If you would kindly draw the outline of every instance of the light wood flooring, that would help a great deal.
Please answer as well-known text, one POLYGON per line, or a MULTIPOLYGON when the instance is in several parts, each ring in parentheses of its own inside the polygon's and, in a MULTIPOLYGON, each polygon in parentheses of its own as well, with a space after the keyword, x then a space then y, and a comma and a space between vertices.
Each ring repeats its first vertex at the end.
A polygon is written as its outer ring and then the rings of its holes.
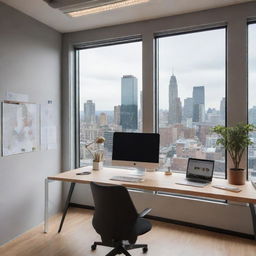
MULTIPOLYGON (((71 208, 68 213, 61 234, 56 233, 60 219, 60 214, 52 217, 49 224, 49 233, 43 234, 43 224, 31 230, 12 241, 0 247, 0 255, 3 256, 95 256, 104 256, 112 249, 105 247, 99 246, 95 252, 90 251, 91 244, 95 241, 100 241, 98 236, 91 225, 93 211, 75 208, 71 208)), ((171 224, 164 223, 155 221, 151 221, 153 225, 153 229, 148 233, 140 237, 137 241, 139 243, 147 243, 149 246, 147 256, 236 256, 256 256, 256 242, 252 240, 244 239, 212 232, 171 224)), ((137 249, 129 251, 133 256, 143 255, 141 249, 137 249)))

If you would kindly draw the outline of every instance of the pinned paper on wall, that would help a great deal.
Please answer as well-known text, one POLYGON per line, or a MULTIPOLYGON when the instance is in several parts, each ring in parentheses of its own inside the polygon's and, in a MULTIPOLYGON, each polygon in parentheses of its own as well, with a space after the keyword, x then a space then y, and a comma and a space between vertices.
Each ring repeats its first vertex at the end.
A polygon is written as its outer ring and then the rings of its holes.
POLYGON ((2 140, 3 150, 3 156, 5 156, 22 153, 34 151, 38 150, 39 140, 39 118, 37 104, 30 103, 8 102, 4 102, 2 105, 3 110, 2 111, 3 114, 2 119, 2 132, 3 136, 2 140))
POLYGON ((6 94, 6 100, 9 101, 25 102, 29 102, 29 96, 27 94, 15 93, 7 91, 6 94))
POLYGON ((47 101, 49 102, 45 104, 41 104, 41 150, 47 150, 56 149, 57 147, 57 136, 56 117, 56 109, 53 104, 52 101, 47 101))

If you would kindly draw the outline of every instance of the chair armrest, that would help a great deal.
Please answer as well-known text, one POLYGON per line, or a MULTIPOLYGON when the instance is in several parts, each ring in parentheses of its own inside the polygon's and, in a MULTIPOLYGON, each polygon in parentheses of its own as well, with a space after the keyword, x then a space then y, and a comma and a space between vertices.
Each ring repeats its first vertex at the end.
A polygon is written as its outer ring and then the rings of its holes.
POLYGON ((141 218, 148 214, 152 209, 151 208, 147 208, 143 210, 139 215, 140 218, 141 216, 141 218))

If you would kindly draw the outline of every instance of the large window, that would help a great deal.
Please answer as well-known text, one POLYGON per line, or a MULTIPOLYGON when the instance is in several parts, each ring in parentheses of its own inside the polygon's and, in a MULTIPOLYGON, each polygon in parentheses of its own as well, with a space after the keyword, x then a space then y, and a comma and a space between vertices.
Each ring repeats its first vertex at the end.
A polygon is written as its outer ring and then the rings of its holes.
MULTIPOLYGON (((248 82, 249 86, 248 91, 248 104, 249 102, 248 119, 249 123, 256 125, 256 24, 250 24, 248 27, 248 82)), ((249 178, 252 176, 256 176, 256 132, 250 134, 254 144, 248 148, 248 172, 249 178)))
POLYGON ((211 132, 211 128, 217 124, 225 125, 225 96, 226 80, 225 76, 226 44, 225 40, 226 36, 226 28, 168 36, 157 38, 158 53, 159 105, 159 130, 161 137, 161 145, 160 158, 163 167, 171 166, 171 169, 183 172, 186 170, 187 160, 190 157, 215 160, 215 168, 214 175, 220 177, 225 177, 225 150, 216 144, 217 136, 211 132))
POLYGON ((80 167, 92 163, 92 157, 84 146, 93 141, 99 136, 104 136, 106 140, 104 147, 105 165, 110 165, 112 156, 112 140, 114 131, 128 131, 137 132, 142 130, 142 113, 141 108, 142 86, 142 46, 141 42, 132 42, 126 43, 78 50, 79 79, 80 123, 80 167))

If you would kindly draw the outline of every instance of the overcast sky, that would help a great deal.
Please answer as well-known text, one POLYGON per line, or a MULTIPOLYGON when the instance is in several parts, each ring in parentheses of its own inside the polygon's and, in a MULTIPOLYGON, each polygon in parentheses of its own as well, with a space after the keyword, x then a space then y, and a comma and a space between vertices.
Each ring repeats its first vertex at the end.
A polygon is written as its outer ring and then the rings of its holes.
POLYGON ((256 24, 252 24, 250 25, 249 26, 248 38, 249 44, 249 55, 248 53, 249 59, 249 89, 249 107, 256 106, 256 24))
MULTIPOLYGON (((161 109, 168 109, 168 94, 169 80, 173 70, 177 79, 178 85, 178 93, 183 105, 185 98, 192 97, 193 86, 205 86, 205 98, 206 108, 213 107, 219 109, 220 101, 225 94, 225 29, 207 31, 167 37, 159 39, 159 104, 161 109)), ((83 110, 83 104, 86 100, 90 99, 94 101, 96 105, 96 111, 109 110, 113 110, 114 105, 120 105, 121 101, 121 76, 130 74, 136 76, 138 80, 138 87, 139 93, 142 89, 142 42, 131 43, 88 49, 80 51, 80 96, 81 110, 83 110)), ((250 106, 256 104, 256 24, 250 25, 249 32, 249 56, 250 70, 249 80, 251 90, 249 101, 250 106)))
POLYGON ((121 105, 121 77, 128 74, 133 75, 138 78, 138 91, 142 90, 142 42, 137 42, 135 43, 121 44, 117 45, 88 49, 80 51, 80 97, 81 107, 83 110, 83 104, 86 100, 91 99, 96 103, 96 110, 113 110, 115 105, 121 105))

